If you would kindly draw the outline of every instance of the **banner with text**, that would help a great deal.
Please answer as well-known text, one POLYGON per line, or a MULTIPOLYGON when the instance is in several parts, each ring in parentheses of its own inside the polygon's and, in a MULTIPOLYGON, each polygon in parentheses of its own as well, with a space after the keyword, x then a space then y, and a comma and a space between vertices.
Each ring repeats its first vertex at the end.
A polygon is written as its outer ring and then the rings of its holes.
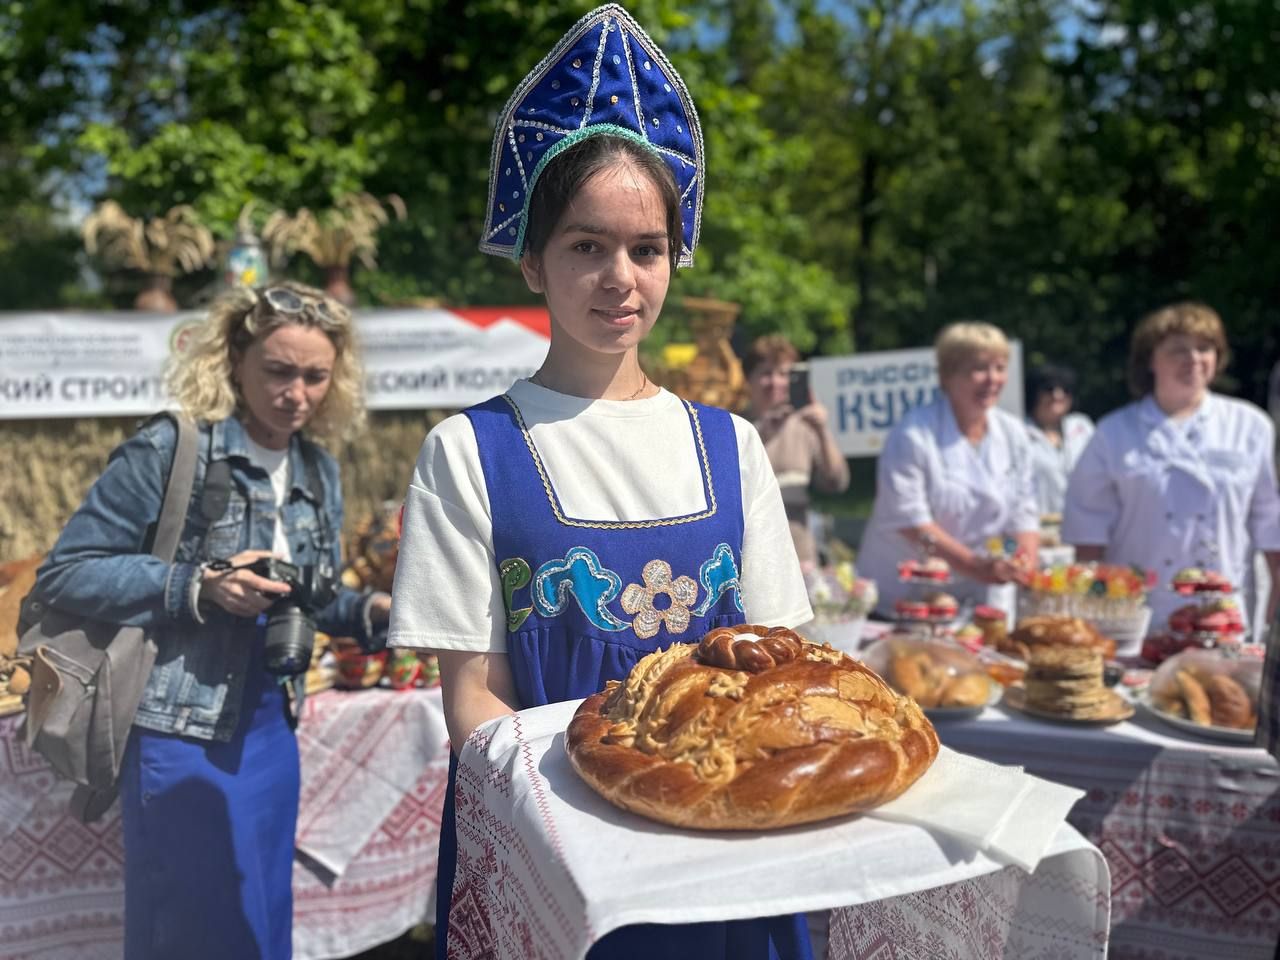
MULTIPOLYGON (((173 350, 181 349, 205 318, 203 313, 158 314, 34 312, 0 314, 0 419, 147 415, 167 405, 162 382, 162 368, 173 350)), ((384 309, 356 311, 356 327, 365 368, 367 401, 370 409, 457 409, 477 403, 504 391, 517 379, 534 373, 547 352, 550 318, 543 308, 479 308, 475 309, 384 309)))
MULTIPOLYGON (((934 351, 930 348, 865 353, 841 357, 814 358, 809 362, 812 393, 827 409, 831 428, 843 453, 849 457, 875 456, 879 453, 890 430, 913 407, 929 402, 940 393, 934 351)), ((1023 379, 1021 342, 1012 340, 1008 371, 1009 377, 1000 399, 1000 407, 1021 418, 1023 414, 1023 379)))

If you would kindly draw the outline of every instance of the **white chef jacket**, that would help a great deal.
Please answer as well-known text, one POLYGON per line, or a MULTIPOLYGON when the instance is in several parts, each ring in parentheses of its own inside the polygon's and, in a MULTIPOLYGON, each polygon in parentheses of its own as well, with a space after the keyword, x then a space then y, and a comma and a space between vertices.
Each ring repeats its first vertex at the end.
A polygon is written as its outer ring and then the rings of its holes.
POLYGON ((1194 414, 1180 422, 1167 417, 1150 395, 1104 417, 1073 471, 1068 485, 1062 533, 1064 541, 1076 545, 1102 545, 1106 561, 1154 568, 1160 581, 1150 597, 1153 629, 1163 626, 1172 610, 1188 601, 1169 590, 1170 577, 1183 567, 1198 566, 1220 571, 1238 588, 1245 580, 1253 549, 1280 551, 1280 506, 1274 461, 1275 427, 1259 407, 1210 392, 1194 414))
POLYGON ((1090 418, 1081 413, 1068 413, 1061 422, 1061 446, 1055 446, 1041 428, 1029 417, 1026 424, 1031 456, 1033 482, 1039 515, 1062 514, 1069 475, 1085 448, 1094 431, 1094 425, 1090 418))
MULTIPOLYGON (((1038 511, 1033 493, 1029 444, 1024 423, 999 408, 988 411, 988 434, 976 446, 960 433, 949 399, 942 394, 932 402, 912 409, 891 431, 877 463, 877 497, 856 559, 859 574, 876 580, 880 594, 880 612, 891 617, 895 601, 908 595, 910 587, 898 581, 897 566, 901 560, 919 557, 919 551, 899 531, 933 522, 970 549, 984 553, 988 539, 1038 530, 1038 511)), ((960 599, 983 604, 990 599, 987 586, 959 576, 946 588, 960 599)))

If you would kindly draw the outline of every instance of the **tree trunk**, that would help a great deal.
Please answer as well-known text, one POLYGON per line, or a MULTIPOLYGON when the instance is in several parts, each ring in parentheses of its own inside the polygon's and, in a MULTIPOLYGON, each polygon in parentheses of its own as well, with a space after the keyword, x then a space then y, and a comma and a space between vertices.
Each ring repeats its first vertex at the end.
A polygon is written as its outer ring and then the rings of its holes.
POLYGON ((350 270, 349 265, 340 265, 325 268, 326 276, 325 292, 331 297, 349 308, 355 305, 356 298, 349 282, 350 270))
POLYGON ((147 274, 142 289, 135 298, 134 304, 135 310, 151 312, 170 313, 177 311, 178 305, 172 293, 172 277, 159 274, 147 274))

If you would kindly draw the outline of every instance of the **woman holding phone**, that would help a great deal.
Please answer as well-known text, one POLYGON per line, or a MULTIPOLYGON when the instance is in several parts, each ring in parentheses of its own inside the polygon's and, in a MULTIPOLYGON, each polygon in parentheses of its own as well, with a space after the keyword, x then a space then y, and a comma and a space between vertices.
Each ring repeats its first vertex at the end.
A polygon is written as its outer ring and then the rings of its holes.
POLYGON ((813 399, 809 384, 807 365, 801 363, 799 353, 786 337, 776 334, 757 338, 751 346, 744 360, 750 403, 749 417, 759 432, 780 487, 797 555, 804 570, 813 569, 819 562, 817 546, 809 526, 810 485, 825 493, 841 493, 849 486, 849 468, 828 425, 828 410, 813 399))

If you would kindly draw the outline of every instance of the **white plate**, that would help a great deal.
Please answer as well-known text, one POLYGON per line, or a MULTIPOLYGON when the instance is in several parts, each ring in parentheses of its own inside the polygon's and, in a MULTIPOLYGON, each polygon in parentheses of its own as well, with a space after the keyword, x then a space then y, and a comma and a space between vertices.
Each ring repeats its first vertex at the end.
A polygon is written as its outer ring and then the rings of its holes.
POLYGON ((1112 696, 1107 705, 1110 709, 1104 716, 1075 717, 1044 710, 1028 705, 1025 700, 1025 689, 1019 684, 1004 689, 1003 704, 1007 707, 1036 718, 1069 725, 1098 726, 1114 724, 1128 719, 1134 715, 1135 707, 1129 700, 1112 690, 1112 696))
POLYGON ((1134 700, 1150 713, 1162 721, 1181 730, 1203 738, 1240 744, 1251 745, 1255 738, 1255 731, 1199 724, 1187 719, 1162 711, 1151 702, 1149 691, 1144 690, 1134 696, 1134 700))
POLYGON ((1003 688, 992 679, 986 704, 975 706, 966 706, 922 708, 926 716, 931 720, 945 720, 964 719, 976 717, 982 713, 986 708, 999 702, 1003 693, 1003 688))

